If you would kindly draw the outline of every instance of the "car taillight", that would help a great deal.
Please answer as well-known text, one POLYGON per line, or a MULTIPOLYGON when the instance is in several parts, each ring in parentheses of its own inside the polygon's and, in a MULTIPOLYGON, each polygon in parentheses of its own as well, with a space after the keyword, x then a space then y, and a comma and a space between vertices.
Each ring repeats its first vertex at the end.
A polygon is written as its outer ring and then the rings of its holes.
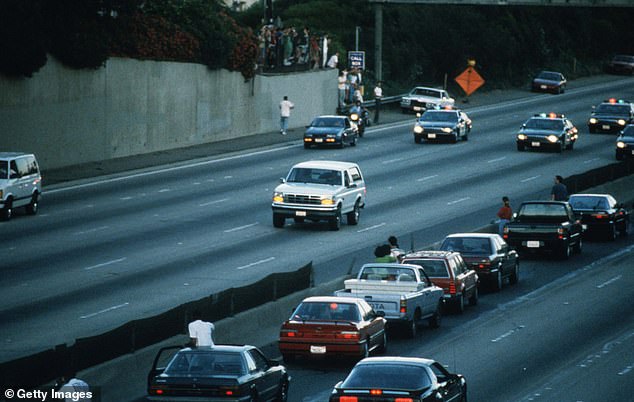
POLYGON ((456 294, 456 286, 454 282, 452 281, 449 285, 449 293, 452 294, 456 294))
POLYGON ((358 402, 358 398, 355 396, 340 396, 339 398, 339 402, 358 402))
POLYGON ((302 337, 303 335, 303 333, 299 332, 300 331, 289 329, 282 329, 280 332, 280 337, 302 337))
POLYGON ((565 230, 562 228, 558 228, 557 231, 558 235, 558 239, 562 239, 564 238, 565 230))
POLYGON ((338 339, 359 339, 359 333, 356 331, 343 331, 338 334, 335 335, 335 338, 338 339))
POLYGON ((164 391, 163 389, 155 386, 151 386, 148 392, 149 394, 158 395, 163 395, 164 391))
POLYGON ((237 396, 241 393, 239 393, 239 389, 235 387, 222 387, 219 389, 221 394, 225 396, 237 396))
POLYGON ((400 310, 399 308, 400 313, 407 313, 407 301, 403 299, 401 299, 400 302, 400 310))
POLYGON ((378 389, 371 389, 370 391, 370 395, 382 395, 382 390, 378 389))
POLYGON ((603 214, 593 214, 592 216, 597 219, 603 219, 608 217, 607 215, 603 214))
POLYGON ((412 398, 397 398, 393 400, 395 401, 393 402, 414 402, 412 398))
POLYGON ((481 269, 486 269, 490 268, 491 264, 492 263, 488 260, 481 260, 477 265, 478 268, 481 269))

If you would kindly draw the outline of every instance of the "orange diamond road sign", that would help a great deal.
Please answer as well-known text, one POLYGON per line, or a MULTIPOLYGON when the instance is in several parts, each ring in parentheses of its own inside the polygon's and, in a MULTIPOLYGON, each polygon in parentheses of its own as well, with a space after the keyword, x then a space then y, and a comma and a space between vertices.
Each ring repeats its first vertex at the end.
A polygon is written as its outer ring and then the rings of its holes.
POLYGON ((465 92, 468 97, 471 94, 486 82, 478 73, 473 67, 469 66, 459 75, 455 79, 455 80, 465 92))

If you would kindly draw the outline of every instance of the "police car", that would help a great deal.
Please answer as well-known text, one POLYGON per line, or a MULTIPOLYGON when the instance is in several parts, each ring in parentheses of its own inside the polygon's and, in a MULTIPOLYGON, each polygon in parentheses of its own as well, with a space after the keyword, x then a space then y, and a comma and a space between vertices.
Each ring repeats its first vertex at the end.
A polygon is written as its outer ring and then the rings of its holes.
POLYGON ((551 113, 547 114, 543 113, 534 115, 525 122, 516 136, 517 148, 518 151, 524 151, 528 148, 537 149, 550 149, 560 153, 565 149, 572 150, 578 137, 578 131, 571 121, 561 114, 551 113))
POLYGON ((621 132, 617 139, 616 144, 615 155, 617 160, 622 160, 628 158, 634 158, 634 124, 625 127, 621 132))
POLYGON ((588 121, 588 126, 590 133, 605 132, 617 132, 623 129, 628 124, 634 123, 634 105, 632 102, 620 99, 611 98, 606 100, 598 105, 593 107, 593 111, 588 121))
POLYGON ((426 111, 422 115, 418 114, 413 130, 414 139, 416 143, 420 143, 424 140, 430 141, 439 140, 447 140, 452 143, 456 143, 459 140, 467 141, 472 124, 471 120, 465 113, 450 106, 447 106, 442 109, 431 109, 426 111))

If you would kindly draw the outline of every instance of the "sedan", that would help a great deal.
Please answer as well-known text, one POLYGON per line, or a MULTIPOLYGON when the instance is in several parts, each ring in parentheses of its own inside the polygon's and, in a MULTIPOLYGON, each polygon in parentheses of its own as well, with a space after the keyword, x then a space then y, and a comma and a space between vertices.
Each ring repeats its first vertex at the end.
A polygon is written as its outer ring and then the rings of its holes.
POLYGON ((549 71, 542 71, 533 79, 531 87, 532 91, 541 92, 552 92, 558 94, 564 93, 567 81, 562 73, 549 71))
POLYGON ((459 110, 447 109, 441 110, 428 110, 417 118, 413 131, 414 139, 416 143, 420 143, 424 140, 430 141, 437 140, 448 140, 452 143, 456 143, 459 140, 467 141, 470 129, 471 121, 467 122, 459 110))
POLYGON ((467 402, 467 385, 466 380, 462 375, 450 373, 443 365, 431 359, 408 357, 372 357, 360 360, 344 380, 336 384, 331 394, 329 402, 369 402, 373 401, 424 402, 452 401, 467 402))
POLYGON ((342 148, 347 144, 355 146, 359 134, 357 125, 351 122, 347 116, 319 116, 314 119, 306 129, 304 136, 304 147, 333 145, 342 148))
POLYGON ((622 235, 626 235, 629 221, 629 215, 623 204, 619 204, 610 194, 572 194, 569 199, 569 203, 572 207, 576 217, 580 220, 587 233, 600 233, 607 237, 608 240, 615 240, 617 236, 617 232, 622 235))
POLYGON ((627 74, 631 75, 634 74, 634 55, 615 55, 607 65, 606 70, 611 73, 618 74, 627 74))
POLYGON ((617 160, 622 160, 634 157, 634 124, 630 124, 625 127, 621 132, 619 136, 616 141, 615 156, 617 160))
POLYGON ((578 138, 578 130, 569 119, 563 115, 554 113, 547 114, 543 113, 534 115, 522 125, 516 137, 517 151, 524 151, 528 148, 535 149, 550 149, 560 153, 565 149, 572 150, 578 138))
POLYGON ((443 241, 440 247, 441 250, 456 251, 460 253, 467 264, 477 272, 479 278, 490 285, 496 291, 500 291, 504 279, 508 278, 511 285, 517 284, 519 276, 519 254, 514 250, 510 249, 506 242, 498 234, 484 233, 458 233, 447 236, 443 241))
POLYGON ((285 361, 293 360, 297 356, 313 357, 336 356, 366 357, 374 350, 382 352, 387 349, 386 322, 383 312, 375 312, 368 303, 361 299, 342 297, 331 297, 324 296, 306 298, 292 313, 289 319, 284 322, 280 330, 279 349, 285 361))
POLYGON ((148 401, 172 401, 176 400, 192 402, 199 401, 287 401, 290 378, 285 367, 278 362, 265 357, 260 350, 253 346, 216 345, 212 347, 185 348, 175 347, 162 348, 155 358, 153 366, 148 376, 148 401))

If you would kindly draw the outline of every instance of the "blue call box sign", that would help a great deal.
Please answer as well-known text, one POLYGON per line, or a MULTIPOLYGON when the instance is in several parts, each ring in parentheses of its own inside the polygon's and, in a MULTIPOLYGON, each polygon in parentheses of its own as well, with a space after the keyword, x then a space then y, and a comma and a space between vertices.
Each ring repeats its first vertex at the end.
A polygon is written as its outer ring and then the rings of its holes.
POLYGON ((348 54, 348 67, 352 69, 353 68, 355 68, 363 70, 365 69, 365 52, 363 51, 349 51, 348 54))

